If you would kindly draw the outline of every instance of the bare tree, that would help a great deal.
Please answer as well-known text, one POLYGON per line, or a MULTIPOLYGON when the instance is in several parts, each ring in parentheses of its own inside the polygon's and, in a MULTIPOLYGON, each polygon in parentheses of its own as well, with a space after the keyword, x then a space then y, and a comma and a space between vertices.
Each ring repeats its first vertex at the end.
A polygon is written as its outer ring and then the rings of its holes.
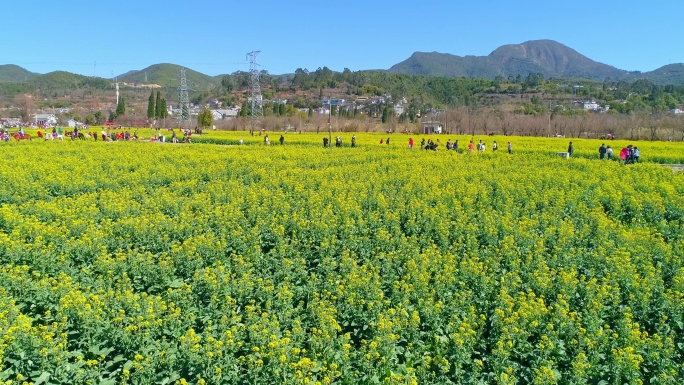
POLYGON ((499 119, 499 123, 502 130, 503 136, 507 136, 512 134, 511 130, 512 126, 512 123, 510 117, 510 113, 505 112, 501 111, 497 111, 497 118, 499 119))
POLYGON ((636 134, 637 139, 638 137, 639 128, 641 125, 641 116, 635 112, 633 112, 629 114, 628 119, 628 125, 630 132, 630 140, 635 140, 635 132, 636 134))
POLYGON ((463 125, 464 107, 457 107, 455 108, 446 110, 446 115, 447 113, 446 119, 449 123, 449 133, 464 134, 463 125))
POLYGON ((493 125, 491 110, 487 109, 488 110, 482 109, 479 114, 479 119, 484 130, 485 134, 491 134, 491 130, 493 125))
POLYGON ((19 110, 19 114, 21 115, 22 121, 27 122, 30 120, 30 115, 36 110, 36 106, 31 95, 27 94, 19 94, 14 97, 13 102, 15 108, 19 110))
POLYGON ((468 130, 471 135, 475 135, 476 123, 475 114, 476 116, 477 110, 477 106, 473 104, 472 104, 467 107, 467 110, 466 117, 468 124, 468 130))
POLYGON ((656 120, 650 122, 649 126, 650 140, 653 141, 657 138, 658 134, 658 132, 662 129, 665 124, 664 119, 665 121, 665 118, 662 113, 658 113, 653 115, 654 119, 656 120))

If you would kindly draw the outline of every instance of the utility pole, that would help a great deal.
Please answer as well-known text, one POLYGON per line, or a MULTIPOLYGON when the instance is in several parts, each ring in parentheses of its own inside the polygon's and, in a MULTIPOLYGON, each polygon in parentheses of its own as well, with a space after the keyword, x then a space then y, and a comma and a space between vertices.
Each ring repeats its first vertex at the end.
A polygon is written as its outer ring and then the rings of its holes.
POLYGON ((256 61, 256 58, 260 51, 253 51, 246 54, 250 62, 250 81, 251 85, 250 100, 250 106, 251 110, 250 112, 251 130, 253 131, 263 114, 263 110, 262 97, 260 89, 260 79, 258 65, 256 61))
MULTIPOLYGON (((185 74, 186 69, 181 67, 180 72, 180 85, 179 89, 180 97, 180 113, 178 117, 178 122, 180 126, 182 123, 190 121, 189 100, 186 72, 185 74)), ((165 115, 165 111, 163 114, 165 115)))
POLYGON ((552 111, 551 104, 552 102, 550 98, 549 100, 549 107, 548 122, 548 126, 547 131, 548 135, 546 136, 550 136, 551 124, 551 117, 552 111))
POLYGON ((329 143, 328 141, 330 149, 332 146, 332 122, 331 118, 332 114, 332 99, 330 95, 329 100, 329 143))

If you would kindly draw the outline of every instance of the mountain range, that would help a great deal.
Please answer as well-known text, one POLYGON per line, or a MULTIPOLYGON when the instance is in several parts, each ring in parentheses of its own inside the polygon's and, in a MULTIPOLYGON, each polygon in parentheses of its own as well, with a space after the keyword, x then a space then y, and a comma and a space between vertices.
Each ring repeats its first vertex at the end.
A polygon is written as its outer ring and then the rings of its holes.
MULTIPOLYGON (((435 52, 416 52, 407 59, 386 70, 390 73, 414 75, 450 77, 472 77, 493 79, 498 76, 504 77, 521 75, 525 77, 530 73, 540 73, 546 78, 586 79, 600 81, 607 79, 632 81, 643 79, 662 85, 684 85, 684 63, 670 64, 649 72, 628 71, 594 61, 566 46, 553 40, 536 40, 517 44, 510 44, 499 47, 486 56, 460 56, 435 52)), ((46 74, 36 74, 16 65, 0 65, 0 83, 30 83, 40 87, 54 88, 66 84, 75 85, 93 83, 92 78, 61 71, 57 71, 46 74)), ((117 76, 117 81, 144 84, 157 84, 163 87, 177 88, 179 84, 179 71, 182 67, 175 64, 164 63, 153 65, 141 70, 133 70, 117 76)), ((210 76, 187 68, 186 73, 189 89, 196 91, 202 91, 220 84, 223 75, 210 76)))
POLYGON ((657 84, 684 85, 684 64, 670 64, 650 72, 628 71, 595 61, 562 44, 552 40, 536 40, 517 44, 503 45, 486 56, 459 56, 434 52, 417 52, 407 59, 391 67, 387 72, 401 74, 454 77, 473 77, 493 79, 497 76, 526 76, 530 73, 540 73, 546 78, 588 79, 598 81, 602 81, 606 79, 634 81, 640 79, 645 79, 657 84))

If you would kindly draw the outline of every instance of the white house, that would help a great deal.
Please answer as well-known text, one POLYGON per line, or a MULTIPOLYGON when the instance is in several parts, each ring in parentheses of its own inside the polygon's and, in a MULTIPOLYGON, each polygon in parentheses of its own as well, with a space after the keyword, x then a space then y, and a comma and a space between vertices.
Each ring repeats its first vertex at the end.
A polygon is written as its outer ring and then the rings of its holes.
POLYGON ((83 126, 83 123, 77 121, 73 119, 69 119, 67 122, 67 124, 68 126, 73 128, 74 127, 79 127, 83 126))
POLYGON ((57 117, 53 114, 35 114, 35 124, 41 126, 52 126, 57 124, 57 117))
POLYGON ((680 115, 684 114, 684 110, 677 108, 674 109, 672 109, 671 112, 673 115, 680 115))
POLYGON ((223 119, 223 114, 218 110, 211 110, 213 120, 219 120, 223 119))
POLYGON ((229 119, 233 119, 237 118, 238 114, 239 114, 240 110, 239 108, 229 108, 227 109, 220 109, 212 110, 212 114, 214 118, 214 120, 229 119))
POLYGON ((597 110, 599 107, 598 103, 597 103, 593 100, 588 100, 590 101, 585 101, 582 103, 583 105, 584 110, 597 110))
POLYGON ((443 130, 443 126, 442 126, 441 122, 435 121, 426 121, 422 123, 423 127, 423 133, 426 134, 442 134, 443 130))

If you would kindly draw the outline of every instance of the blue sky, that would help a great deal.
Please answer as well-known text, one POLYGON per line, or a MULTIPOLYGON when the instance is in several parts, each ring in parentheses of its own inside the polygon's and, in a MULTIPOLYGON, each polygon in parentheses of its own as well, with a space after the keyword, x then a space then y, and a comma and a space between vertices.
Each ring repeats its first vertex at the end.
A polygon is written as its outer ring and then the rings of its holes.
POLYGON ((552 39, 566 45, 591 59, 626 70, 650 71, 669 63, 684 63, 684 2, 678 0, 573 2, 569 1, 461 1, 457 0, 387 1, 262 1, 141 1, 24 0, 7 2, 3 7, 3 30, 0 36, 0 64, 17 64, 33 72, 44 73, 61 70, 92 76, 110 77, 158 63, 174 63, 211 75, 215 75, 250 69, 245 53, 259 49, 258 63, 271 74, 293 73, 298 67, 313 70, 325 66, 336 71, 344 70, 386 69, 406 59, 415 51, 438 52, 459 55, 486 55, 501 45, 521 43, 529 40, 552 39))

